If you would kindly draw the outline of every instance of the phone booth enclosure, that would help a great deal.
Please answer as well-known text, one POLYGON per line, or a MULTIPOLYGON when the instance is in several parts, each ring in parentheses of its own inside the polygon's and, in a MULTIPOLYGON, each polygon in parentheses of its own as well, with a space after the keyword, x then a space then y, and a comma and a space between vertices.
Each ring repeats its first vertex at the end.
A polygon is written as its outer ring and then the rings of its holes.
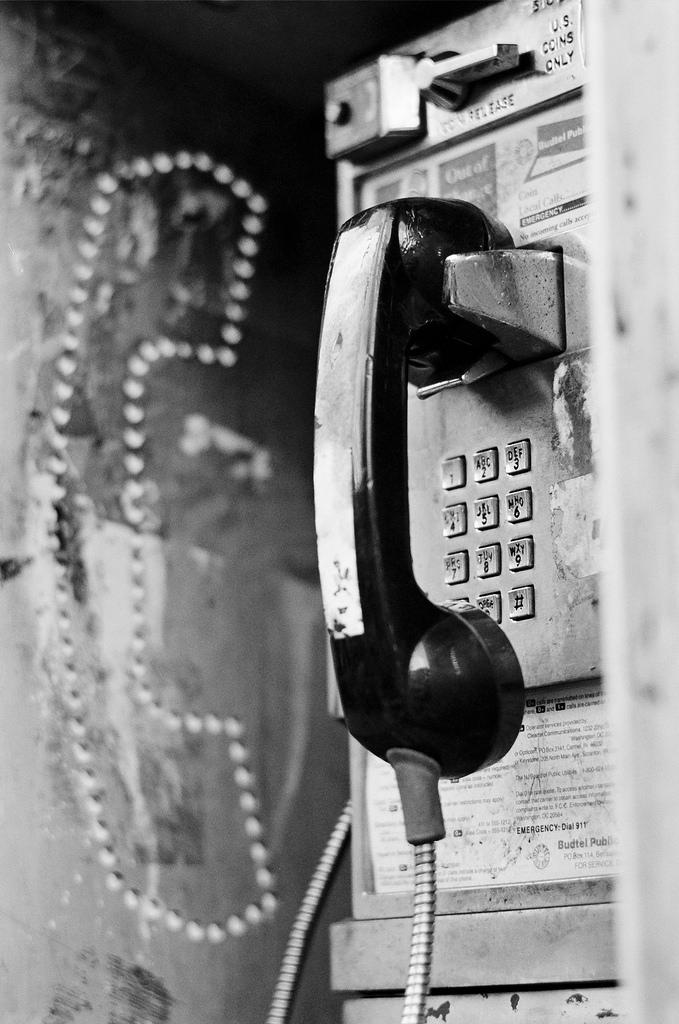
MULTIPOLYGON (((426 101, 420 131, 366 145, 367 126, 351 151, 351 134, 328 128, 328 150, 344 146, 337 163, 339 220, 396 197, 423 196, 468 201, 507 226, 517 247, 562 254, 565 349, 561 354, 505 369, 484 379, 421 396, 413 384, 408 395, 408 493, 412 564, 420 588, 436 605, 468 600, 500 622, 518 655, 527 688, 525 722, 513 749, 501 763, 459 782, 442 781, 440 788, 448 835, 438 846, 438 931, 457 928, 452 914, 490 929, 521 928, 531 914, 527 948, 501 958, 503 967, 475 971, 434 971, 433 985, 596 984, 614 980, 610 903, 620 855, 612 799, 612 745, 601 675, 597 597, 602 535, 595 476, 598 436, 588 312, 589 223, 593 215, 588 172, 587 124, 582 92, 586 75, 581 4, 565 0, 559 4, 524 2, 492 5, 399 49, 399 56, 476 51, 495 43, 517 43, 521 58, 516 69, 475 83, 463 107, 451 112, 426 101), (564 944, 545 968, 557 932, 570 928, 580 943, 564 944)), ((384 956, 371 956, 368 934, 376 921, 381 935, 400 936, 412 907, 413 874, 392 768, 352 742, 352 790, 355 812, 353 851, 353 926, 335 926, 333 971, 337 988, 394 988, 384 956), (366 947, 360 950, 359 926, 365 927, 366 947)), ((328 84, 329 100, 351 100, 370 74, 364 69, 328 84)))

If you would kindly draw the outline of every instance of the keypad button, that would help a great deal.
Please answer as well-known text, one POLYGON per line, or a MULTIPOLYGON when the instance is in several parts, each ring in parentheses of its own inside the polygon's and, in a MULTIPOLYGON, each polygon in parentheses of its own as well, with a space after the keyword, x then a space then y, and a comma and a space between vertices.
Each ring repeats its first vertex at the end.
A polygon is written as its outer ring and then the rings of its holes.
POLYGON ((507 475, 516 475, 530 470, 531 466, 531 445, 529 439, 524 439, 505 445, 505 467, 507 475))
POLYGON ((443 536, 450 537, 462 535, 467 532, 467 507, 465 503, 461 503, 442 508, 443 526, 443 536))
POLYGON ((461 583, 467 582, 469 578, 469 556, 467 551, 460 551, 447 554, 444 558, 444 582, 448 585, 452 586, 461 583))
POLYGON ((534 589, 532 585, 516 588, 509 591, 508 595, 509 618, 513 620, 518 620, 532 618, 535 616, 535 604, 534 589))
POLYGON ((486 498, 479 499, 474 501, 474 525, 477 530, 484 530, 494 528, 499 525, 499 497, 493 495, 486 498))
POLYGON ((443 489, 448 490, 464 487, 466 483, 466 460, 465 456, 456 456, 443 461, 441 467, 441 479, 443 489))
POLYGON ((506 496, 506 517, 508 522, 523 522, 531 519, 533 514, 532 499, 532 492, 531 488, 525 488, 510 492, 506 496))
POLYGON ((478 596, 477 603, 478 608, 490 616, 495 622, 500 623, 502 620, 502 609, 501 594, 497 592, 478 596))
POLYGON ((501 568, 501 553, 499 544, 492 544, 476 549, 476 574, 477 578, 486 578, 495 576, 500 574, 501 568))
POLYGON ((525 537, 512 540, 508 544, 508 566, 510 571, 515 572, 521 571, 533 568, 534 564, 534 543, 532 537, 525 537))
POLYGON ((473 469, 475 482, 480 483, 497 479, 499 474, 499 468, 498 452, 497 448, 490 448, 475 453, 473 457, 473 469))

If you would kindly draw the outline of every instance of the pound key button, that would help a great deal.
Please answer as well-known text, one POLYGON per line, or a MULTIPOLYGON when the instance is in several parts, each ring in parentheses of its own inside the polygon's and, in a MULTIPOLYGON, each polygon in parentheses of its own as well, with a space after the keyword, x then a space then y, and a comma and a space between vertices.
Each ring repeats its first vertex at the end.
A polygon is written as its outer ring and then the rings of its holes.
POLYGON ((532 585, 518 588, 510 590, 508 594, 509 618, 513 620, 521 620, 535 617, 535 608, 534 589, 532 585))

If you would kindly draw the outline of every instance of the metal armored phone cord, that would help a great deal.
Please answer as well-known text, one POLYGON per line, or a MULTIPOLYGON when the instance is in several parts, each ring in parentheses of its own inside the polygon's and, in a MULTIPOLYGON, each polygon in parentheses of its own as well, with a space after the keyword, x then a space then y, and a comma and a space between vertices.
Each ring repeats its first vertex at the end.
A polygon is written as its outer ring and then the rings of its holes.
POLYGON ((414 902, 410 950, 410 957, 401 1024, 421 1024, 424 1020, 425 1004, 429 989, 434 933, 436 898, 436 857, 435 844, 431 842, 416 845, 414 849, 415 871, 414 902))
POLYGON ((348 801, 337 821, 310 881, 291 929, 284 954, 266 1022, 266 1024, 286 1024, 299 979, 300 972, 306 952, 311 929, 351 828, 352 810, 350 801, 348 801))
POLYGON ((434 935, 436 900, 436 858, 435 841, 446 836, 438 789, 440 766, 436 761, 414 750, 396 748, 387 751, 387 759, 395 770, 403 809, 407 840, 414 848, 414 901, 409 964, 401 1024, 423 1024, 430 979, 434 935))

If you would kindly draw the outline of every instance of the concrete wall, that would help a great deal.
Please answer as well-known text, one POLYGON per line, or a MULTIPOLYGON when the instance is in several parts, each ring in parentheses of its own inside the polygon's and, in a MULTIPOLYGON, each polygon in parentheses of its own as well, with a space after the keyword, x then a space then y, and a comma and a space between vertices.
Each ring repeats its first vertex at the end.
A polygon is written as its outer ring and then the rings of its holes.
MULTIPOLYGON (((1 244, 0 251, 0 626, 4 664, 0 705, 0 1015, 5 1022, 251 1022, 263 1020, 291 918, 347 791, 344 730, 325 715, 323 634, 317 593, 310 477, 315 343, 333 220, 332 182, 312 132, 212 76, 136 45, 84 4, 0 5, 1 244), (244 222, 248 239, 263 239, 241 343, 225 343, 226 309, 248 271, 234 272, 244 222), (268 227, 258 234, 262 194, 269 202, 268 227)), ((336 1015, 327 987, 325 918, 298 1003, 299 1021, 336 1015)), ((344 872, 326 917, 348 912, 344 872)))

